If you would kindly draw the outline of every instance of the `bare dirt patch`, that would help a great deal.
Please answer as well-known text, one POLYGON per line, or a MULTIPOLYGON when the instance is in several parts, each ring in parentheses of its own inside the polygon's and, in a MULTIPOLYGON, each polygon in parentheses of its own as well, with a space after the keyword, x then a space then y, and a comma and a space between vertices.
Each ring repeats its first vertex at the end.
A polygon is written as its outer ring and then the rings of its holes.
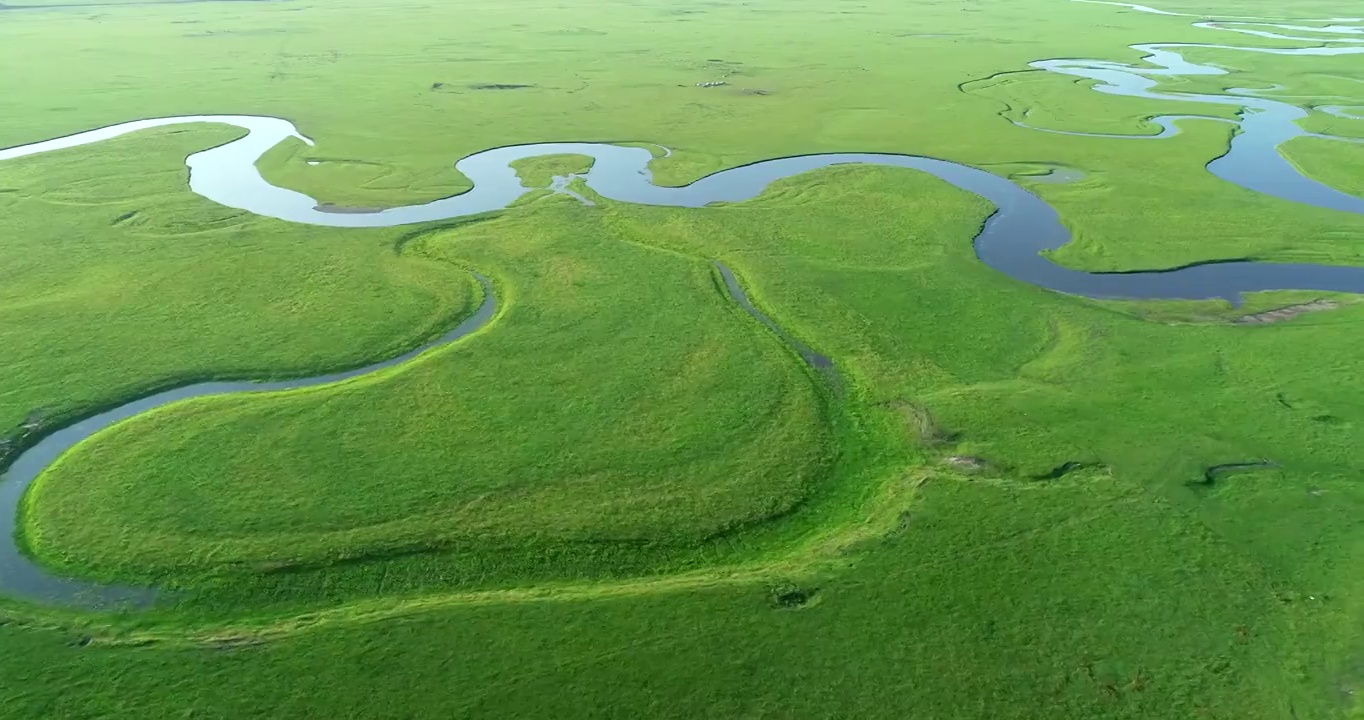
POLYGON ((955 441, 958 435, 940 426, 926 408, 912 403, 902 402, 895 405, 905 421, 907 429, 913 441, 925 447, 936 447, 955 441))
POLYGON ((988 470, 991 466, 989 462, 982 458, 974 456, 964 455, 955 455, 944 458, 944 463, 956 469, 972 472, 978 472, 988 470))
POLYGON ((429 91, 458 94, 466 90, 481 91, 508 91, 537 88, 536 84, 512 83, 478 83, 466 85, 455 85, 441 81, 435 81, 429 87, 429 91))
POLYGON ((337 214, 368 214, 381 212, 385 208, 377 207, 344 206, 329 204, 322 204, 315 207, 316 211, 337 214))
POLYGON ((1263 312, 1242 316, 1232 321, 1238 324, 1266 324, 1286 321, 1303 314, 1335 309, 1340 307, 1339 303, 1325 300, 1315 300, 1311 302, 1287 306, 1263 312))

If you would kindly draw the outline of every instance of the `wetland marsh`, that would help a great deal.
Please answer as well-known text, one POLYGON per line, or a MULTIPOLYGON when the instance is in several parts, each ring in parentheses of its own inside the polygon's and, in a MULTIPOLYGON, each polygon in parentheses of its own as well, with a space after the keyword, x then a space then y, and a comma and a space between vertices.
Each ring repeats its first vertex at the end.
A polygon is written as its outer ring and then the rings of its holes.
POLYGON ((0 425, 10 422, 0 574, 4 713, 14 717, 839 716, 878 717, 1349 717, 1363 644, 1354 570, 1362 560, 1359 362, 1349 349, 1364 279, 1364 208, 1350 163, 1364 134, 1348 110, 1362 102, 1344 60, 1364 50, 1345 4, 1314 0, 1261 19, 1252 3, 1160 8, 1096 2, 860 4, 787 3, 775 26, 746 4, 611 4, 582 17, 566 6, 424 7, 421 23, 358 0, 323 6, 301 2, 144 4, 0 14, 0 62, 12 62, 61 29, 83 50, 3 93, 14 120, 0 134, 0 208, 12 239, 0 245, 0 425), (191 46, 183 68, 158 85, 121 74, 191 46), (462 18, 453 38, 432 29, 454 11, 462 18), (224 76, 225 57, 254 58, 224 76))

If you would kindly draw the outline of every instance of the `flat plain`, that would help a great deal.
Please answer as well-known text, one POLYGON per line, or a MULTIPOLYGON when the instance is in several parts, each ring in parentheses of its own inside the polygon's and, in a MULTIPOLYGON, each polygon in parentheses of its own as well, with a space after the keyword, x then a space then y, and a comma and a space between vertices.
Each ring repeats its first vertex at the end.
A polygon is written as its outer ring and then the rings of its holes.
MULTIPOLYGON (((174 590, 154 608, 86 610, 0 599, 0 716, 19 718, 805 717, 984 718, 1315 718, 1359 716, 1355 690, 1364 686, 1363 493, 1364 361, 1354 349, 1364 308, 1352 294, 1261 293, 1243 302, 1093 301, 1025 285, 980 264, 970 241, 992 210, 984 201, 916 171, 839 166, 783 180, 752 201, 695 209, 648 207, 544 192, 475 220, 376 230, 312 228, 222 208, 185 188, 184 156, 234 138, 237 131, 209 125, 160 130, 0 164, 0 419, 12 451, 78 417, 158 389, 207 378, 286 378, 363 365, 420 345, 470 314, 482 298, 471 271, 491 277, 500 311, 482 332, 370 377, 306 390, 200 398, 144 414, 88 438, 38 479, 20 507, 20 545, 59 574, 174 590), (815 371, 727 296, 713 262, 731 267, 756 304, 794 338, 833 359, 837 377, 815 371)), ((814 152, 875 151, 937 156, 1010 176, 1057 208, 1075 239, 1052 258, 1094 272, 1163 268, 1228 258, 1364 265, 1364 217, 1302 206, 1230 185, 1203 168, 1227 148, 1229 124, 1195 120, 1162 141, 1083 137, 1037 130, 1153 135, 1155 115, 1186 112, 1231 119, 1229 110, 1107 95, 1027 64, 1055 56, 1137 60, 1128 45, 1152 41, 1294 45, 1190 26, 1192 20, 1079 1, 494 3, 291 1, 0 5, 0 68, 1 148, 143 117, 223 113, 286 117, 317 143, 286 142, 259 163, 267 180, 342 207, 375 208, 427 201, 469 189, 453 162, 482 148, 567 139, 655 144, 654 180, 673 185, 764 158, 814 152), (1082 171, 1076 183, 1044 183, 1041 166, 1082 171)), ((1228 75, 1169 81, 1179 91, 1281 86, 1307 107, 1364 105, 1358 59, 1201 50, 1189 56, 1227 68, 1228 75)), ((1305 174, 1357 195, 1363 146, 1304 137, 1282 149, 1305 174)), ((584 159, 559 156, 517 166, 529 187, 586 167, 584 159)), ((1263 2, 1163 3, 1161 9, 1202 15, 1265 15, 1263 2)), ((1315 0, 1275 9, 1294 18, 1350 16, 1353 2, 1315 0)), ((1364 122, 1313 111, 1304 128, 1364 138, 1364 122)))

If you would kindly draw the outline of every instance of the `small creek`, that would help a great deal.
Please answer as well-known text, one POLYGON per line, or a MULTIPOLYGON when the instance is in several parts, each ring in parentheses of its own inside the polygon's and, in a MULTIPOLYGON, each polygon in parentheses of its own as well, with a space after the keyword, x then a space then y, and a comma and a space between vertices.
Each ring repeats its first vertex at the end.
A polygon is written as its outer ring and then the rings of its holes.
MULTIPOLYGON (((838 153, 779 158, 721 171, 679 188, 652 184, 649 149, 595 143, 543 143, 497 148, 467 156, 454 166, 474 184, 466 193, 428 203, 374 211, 326 209, 308 195, 269 184, 255 168, 259 157, 289 138, 313 144, 285 119, 254 116, 191 116, 136 121, 0 151, 1 161, 90 144, 145 129, 195 123, 225 124, 248 130, 242 138, 187 157, 190 190, 221 205, 285 221, 335 227, 386 227, 463 217, 504 209, 528 192, 510 165, 517 160, 545 155, 572 154, 591 156, 594 165, 582 175, 555 179, 555 189, 563 192, 576 177, 600 197, 619 202, 690 208, 753 199, 778 180, 834 165, 858 164, 905 168, 928 173, 992 203, 995 209, 974 240, 975 253, 984 264, 1019 281, 1059 292, 1098 298, 1169 299, 1225 298, 1237 303, 1243 292, 1287 289, 1364 292, 1364 267, 1236 261, 1209 263, 1162 271, 1093 274, 1056 265, 1041 253, 1061 247, 1071 240, 1056 211, 1024 187, 985 170, 931 157, 877 153, 838 153)), ((1288 139, 1311 135, 1295 125, 1308 111, 1264 96, 1267 91, 1230 91, 1224 95, 1155 91, 1159 77, 1218 74, 1223 70, 1186 61, 1179 53, 1186 48, 1218 48, 1285 55, 1328 55, 1364 53, 1364 46, 1343 40, 1312 48, 1280 50, 1193 44, 1136 44, 1149 67, 1099 60, 1042 60, 1034 68, 1098 81, 1096 91, 1180 102, 1230 104, 1243 108, 1228 153, 1207 165, 1210 172, 1240 186, 1278 198, 1349 213, 1364 213, 1364 201, 1303 176, 1276 151, 1288 139)), ((490 281, 479 275, 486 298, 475 314, 436 341, 387 361, 349 371, 290 381, 201 383, 148 396, 58 430, 19 455, 0 479, 0 593, 33 601, 94 606, 147 603, 155 596, 153 590, 105 585, 55 576, 25 556, 16 543, 16 514, 23 493, 45 468, 78 442, 119 421, 180 400, 209 395, 304 388, 336 382, 397 365, 475 331, 495 316, 496 301, 490 281)), ((729 268, 715 264, 733 300, 789 343, 815 369, 831 370, 831 360, 796 341, 751 304, 729 268)), ((1328 29, 1276 24, 1277 30, 1357 35, 1358 25, 1332 25, 1328 29)), ((1167 115, 1152 120, 1164 129, 1157 139, 1178 133, 1176 122, 1196 115, 1167 115)), ((1215 30, 1248 32, 1244 22, 1194 23, 1215 30)), ((1177 15, 1129 4, 1135 10, 1177 15)), ((1052 183, 1080 177, 1052 176, 1052 183)))
MULTIPOLYGON (((1253 191, 1307 205, 1364 214, 1364 199, 1344 193, 1302 175, 1277 149, 1293 138, 1310 137, 1349 142, 1360 140, 1308 132, 1296 124, 1309 115, 1309 110, 1268 96, 1274 91, 1231 88, 1224 94, 1162 91, 1154 88, 1164 78, 1227 75, 1227 71, 1214 65, 1194 63, 1180 53, 1190 49, 1207 49, 1288 56, 1334 56, 1364 54, 1364 18, 1331 18, 1320 21, 1334 24, 1318 27, 1270 22, 1254 18, 1234 18, 1223 21, 1192 22, 1194 27, 1291 42, 1320 43, 1313 47, 1287 48, 1242 47, 1214 44, 1184 43, 1135 44, 1129 47, 1143 53, 1141 65, 1094 59, 1055 59, 1032 62, 1032 68, 1097 82, 1092 89, 1102 93, 1184 103, 1226 105, 1240 108, 1238 121, 1188 115, 1164 115, 1150 119, 1163 130, 1158 135, 1132 136, 1070 132, 1064 134, 1107 138, 1162 139, 1178 133, 1176 122, 1187 120, 1230 122, 1238 126, 1227 153, 1209 163, 1207 169, 1219 178, 1253 191), (1260 29, 1265 27, 1299 33, 1291 35, 1260 29)), ((1146 13, 1194 17, 1129 3, 1079 0, 1093 4, 1115 5, 1146 13)), ((1330 106, 1318 109, 1340 117, 1351 117, 1348 107, 1330 106)))
POLYGON ((77 422, 47 436, 18 456, 0 479, 0 593, 32 601, 97 607, 111 605, 145 605, 153 599, 155 592, 149 589, 107 585, 53 575, 18 549, 16 532, 17 508, 24 492, 42 471, 79 442, 118 422, 178 401, 206 396, 236 393, 277 391, 313 387, 351 379, 405 363, 434 348, 451 343, 476 331, 488 323, 496 314, 497 304, 493 286, 487 277, 475 274, 482 287, 484 298, 477 310, 445 334, 407 353, 363 367, 306 378, 277 381, 221 381, 198 383, 157 393, 125 404, 77 422))

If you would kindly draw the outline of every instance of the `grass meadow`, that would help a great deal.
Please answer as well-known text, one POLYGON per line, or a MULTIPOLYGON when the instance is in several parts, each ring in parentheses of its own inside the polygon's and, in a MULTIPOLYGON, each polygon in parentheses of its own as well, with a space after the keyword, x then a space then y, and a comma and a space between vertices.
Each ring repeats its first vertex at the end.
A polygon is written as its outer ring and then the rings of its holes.
MULTIPOLYGON (((408 228, 343 230, 293 225, 218 207, 185 188, 184 155, 234 138, 234 129, 189 125, 0 164, 0 416, 14 448, 67 420, 159 388, 211 377, 292 377, 364 364, 418 346, 468 315, 481 297, 471 270, 492 278, 500 313, 479 334, 370 377, 301 391, 201 398, 138 416, 85 440, 37 481, 21 507, 21 542, 35 558, 67 575, 177 589, 152 611, 85 611, 0 602, 0 718, 802 717, 973 718, 1353 718, 1364 677, 1361 583, 1364 362, 1353 349, 1364 308, 1355 296, 1272 292, 1245 302, 1099 302, 1051 293, 999 275, 975 260, 970 241, 991 210, 981 200, 914 171, 840 166, 784 180, 753 201, 699 209, 652 208, 539 193, 489 218, 408 228), (838 369, 830 382, 729 299, 711 262, 731 267, 756 305, 838 369), (1314 310, 1277 323, 1249 322, 1257 313, 1316 301, 1314 310)), ((1086 138, 1015 128, 1008 117, 1057 130, 1152 134, 1151 115, 1228 111, 1101 95, 1071 80, 1023 70, 1048 56, 1133 60, 1132 42, 1273 42, 1189 27, 1189 20, 1056 0, 832 4, 819 2, 391 3, 295 0, 1 9, 0 78, 0 148, 145 116, 222 113, 286 116, 318 144, 276 147, 260 165, 269 180, 342 206, 377 207, 427 200, 466 189, 452 162, 483 148, 551 139, 661 143, 654 178, 673 185, 744 162, 794 153, 855 150, 917 153, 975 164, 1013 176, 1056 207, 1076 237, 1054 259, 1090 270, 1148 269, 1228 257, 1360 264, 1364 219, 1260 197, 1210 176, 1202 166, 1225 150, 1229 125, 1194 121, 1169 141, 1086 138), (1052 185, 1029 176, 1054 165, 1084 172, 1079 182, 1052 185)), ((1346 92, 1359 72, 1335 59, 1215 53, 1232 77, 1172 82, 1183 89, 1284 84, 1313 106, 1346 92)), ((1304 138, 1283 150, 1305 173, 1358 193, 1357 146, 1304 138)), ((560 155, 517 165, 529 187, 585 168, 584 158, 560 155)), ((1252 0, 1180 3, 1162 9, 1238 15, 1263 11, 1252 0)), ((1348 16, 1350 3, 1309 0, 1294 15, 1348 16)))

